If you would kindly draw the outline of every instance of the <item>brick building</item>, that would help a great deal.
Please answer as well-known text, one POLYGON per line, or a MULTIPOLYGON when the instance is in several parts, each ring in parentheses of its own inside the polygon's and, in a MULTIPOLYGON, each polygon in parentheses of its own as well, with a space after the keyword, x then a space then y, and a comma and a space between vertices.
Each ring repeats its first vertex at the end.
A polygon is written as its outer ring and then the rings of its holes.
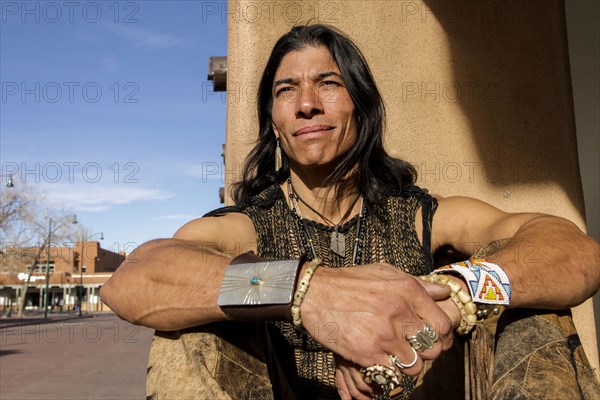
MULTIPOLYGON (((46 269, 48 265, 49 287, 49 305, 54 310, 73 311, 79 306, 79 297, 78 290, 82 290, 81 295, 82 310, 91 311, 109 310, 100 300, 98 295, 99 289, 125 259, 125 253, 117 253, 101 248, 99 242, 92 241, 76 242, 74 246, 52 246, 50 250, 50 256, 48 260, 44 250, 31 275, 26 298, 26 309, 38 309, 43 310, 44 298, 46 287, 46 269)), ((36 248, 3 248, 2 261, 0 268, 0 309, 6 312, 9 308, 16 312, 21 293, 28 278, 28 272, 33 261, 32 254, 36 253, 36 248)))

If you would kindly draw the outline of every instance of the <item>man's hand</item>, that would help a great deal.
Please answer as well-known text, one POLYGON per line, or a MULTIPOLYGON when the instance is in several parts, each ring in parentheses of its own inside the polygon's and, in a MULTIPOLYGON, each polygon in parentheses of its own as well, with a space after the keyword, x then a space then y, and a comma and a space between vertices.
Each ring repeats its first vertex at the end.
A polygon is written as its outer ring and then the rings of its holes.
MULTIPOLYGON (((355 363, 347 360, 337 354, 335 355, 336 373, 336 385, 340 396, 343 400, 350 399, 362 399, 366 400, 370 399, 372 393, 381 393, 381 388, 377 384, 365 382, 364 378, 360 371, 361 367, 355 363)), ((457 308, 448 295, 448 291, 445 285, 440 285, 432 284, 418 279, 417 281, 425 291, 425 295, 430 297, 435 303, 433 308, 439 308, 448 318, 451 324, 450 331, 458 326, 461 318, 460 313, 457 308)), ((439 324, 434 323, 426 317, 422 319, 427 321, 438 333, 442 341, 451 344, 451 332, 448 333, 450 337, 442 339, 442 331, 438 328, 439 324)), ((430 351, 419 352, 418 355, 423 359, 431 359, 435 358, 440 354, 436 351, 430 351)), ((418 368, 414 367, 409 369, 403 370, 402 372, 414 377, 420 373, 422 365, 418 368)), ((413 328, 406 332, 406 336, 414 333, 422 328, 420 324, 418 328, 413 328)), ((397 340, 401 343, 406 343, 405 335, 397 340)), ((447 349, 443 344, 438 346, 442 351, 447 349)), ((390 365, 386 355, 386 361, 381 365, 390 365)), ((391 273, 396 273, 405 274, 395 269, 391 273)), ((413 361, 406 359, 400 359, 406 363, 413 361)), ((420 290, 416 289, 414 293, 422 293, 420 290)), ((410 327, 407 323, 403 325, 410 327)))
MULTIPOLYGON (((411 363, 414 358, 414 352, 405 337, 416 333, 423 328, 423 320, 438 333, 439 339, 432 348, 419 352, 416 364, 402 372, 414 378, 421 372, 423 359, 434 359, 452 345, 452 322, 446 313, 435 302, 448 299, 450 289, 443 285, 428 284, 387 264, 372 264, 358 267, 338 269, 321 268, 316 271, 301 307, 302 324, 315 339, 345 360, 359 368, 375 364, 390 365, 389 355, 394 355, 405 364, 411 363), (322 334, 329 327, 328 335, 322 337, 322 334)), ((457 318, 454 313, 453 321, 457 318)))
POLYGON ((362 400, 371 400, 371 393, 380 393, 381 389, 375 383, 367 384, 364 380, 359 367, 344 359, 336 355, 335 357, 336 373, 336 385, 338 389, 338 392, 342 400, 349 400, 353 399, 362 400))

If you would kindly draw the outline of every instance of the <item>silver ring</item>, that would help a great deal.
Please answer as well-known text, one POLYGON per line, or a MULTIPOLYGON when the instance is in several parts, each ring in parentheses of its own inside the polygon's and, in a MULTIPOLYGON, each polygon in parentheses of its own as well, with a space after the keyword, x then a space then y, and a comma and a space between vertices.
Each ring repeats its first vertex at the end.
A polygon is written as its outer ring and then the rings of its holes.
POLYGON ((397 356, 393 355, 389 355, 390 361, 390 362, 394 364, 400 369, 405 369, 413 367, 417 363, 419 356, 418 358, 417 352, 413 347, 412 350, 414 354, 414 360, 411 362, 407 364, 402 363, 397 356))
POLYGON ((425 321, 421 321, 423 322, 423 329, 419 331, 414 335, 407 335, 406 338, 409 343, 410 343, 414 350, 419 351, 427 350, 432 349, 434 344, 438 339, 439 337, 436 331, 431 328, 425 321))

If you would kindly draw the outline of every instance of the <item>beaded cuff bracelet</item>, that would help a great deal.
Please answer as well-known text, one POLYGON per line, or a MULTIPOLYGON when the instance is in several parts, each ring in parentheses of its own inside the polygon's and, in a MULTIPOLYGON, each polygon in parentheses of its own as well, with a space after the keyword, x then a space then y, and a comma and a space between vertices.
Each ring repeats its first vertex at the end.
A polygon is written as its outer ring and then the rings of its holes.
POLYGON ((447 275, 433 273, 420 278, 424 280, 433 283, 444 284, 450 287, 451 291, 450 295, 451 299, 458 309, 461 315, 461 322, 455 331, 460 335, 465 335, 469 333, 477 323, 482 321, 493 315, 498 315, 505 307, 495 304, 476 304, 469 293, 463 290, 461 285, 453 278, 447 275))
POLYGON ((466 261, 455 263, 436 269, 434 273, 458 273, 464 278, 472 298, 475 303, 483 303, 488 304, 509 306, 511 294, 511 285, 508 277, 502 268, 498 265, 481 258, 476 258, 466 261))

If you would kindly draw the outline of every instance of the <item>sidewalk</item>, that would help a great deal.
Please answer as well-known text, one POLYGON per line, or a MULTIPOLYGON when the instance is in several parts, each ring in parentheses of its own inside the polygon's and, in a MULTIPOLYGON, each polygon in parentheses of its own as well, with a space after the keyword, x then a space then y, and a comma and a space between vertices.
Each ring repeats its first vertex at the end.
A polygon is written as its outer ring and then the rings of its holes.
POLYGON ((25 325, 34 325, 48 323, 62 322, 87 318, 92 318, 96 315, 107 315, 114 314, 109 311, 95 312, 95 314, 83 312, 81 318, 79 317, 79 313, 74 311, 61 313, 57 312, 48 313, 48 319, 44 319, 44 312, 37 310, 27 310, 24 314, 23 318, 17 318, 15 312, 10 318, 3 315, 0 318, 0 329, 25 325))
POLYGON ((141 400, 145 399, 145 381, 148 356, 153 333, 152 329, 136 326, 119 319, 115 314, 107 312, 84 315, 80 319, 78 314, 49 314, 49 319, 45 321, 42 313, 28 313, 24 319, 6 318, 0 320, 0 394, 1 400, 141 400))

